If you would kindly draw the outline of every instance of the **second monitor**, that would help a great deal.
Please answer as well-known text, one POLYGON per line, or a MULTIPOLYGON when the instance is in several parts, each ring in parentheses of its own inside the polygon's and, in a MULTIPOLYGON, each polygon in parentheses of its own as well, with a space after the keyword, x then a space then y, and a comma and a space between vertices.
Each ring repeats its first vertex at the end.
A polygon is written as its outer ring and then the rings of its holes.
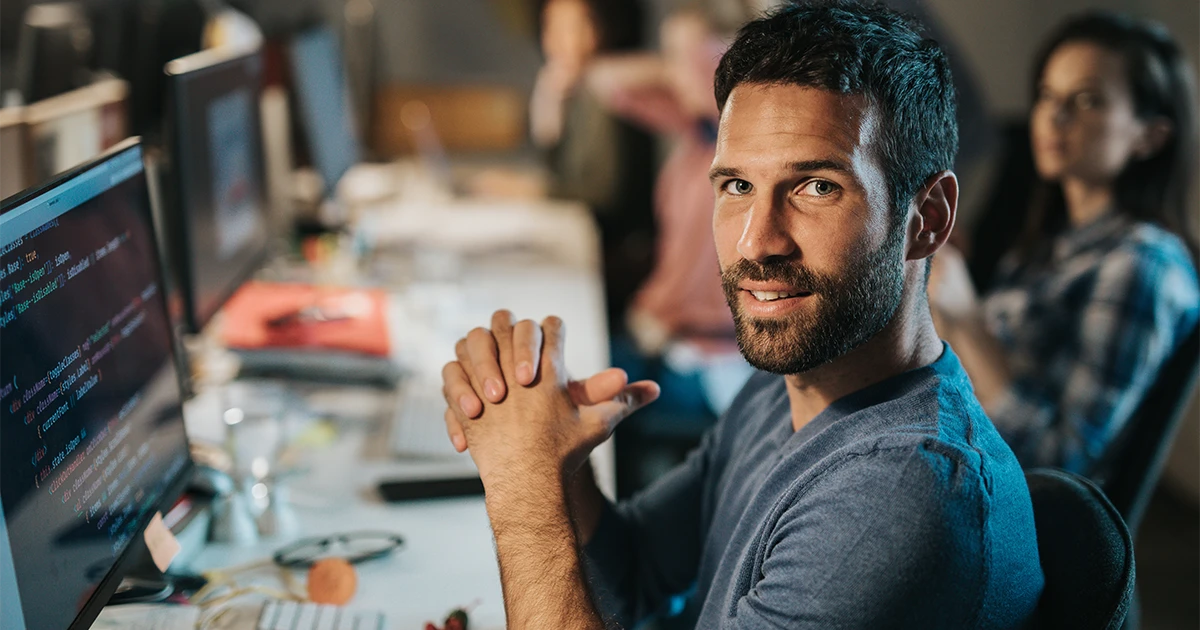
POLYGON ((213 49, 172 61, 166 67, 170 92, 167 142, 169 150, 166 215, 168 248, 183 297, 187 327, 192 332, 199 332, 235 291, 262 263, 268 244, 268 208, 265 193, 259 102, 262 82, 262 59, 258 50, 234 52, 213 49))
POLYGON ((311 161, 323 178, 326 197, 334 197, 337 186, 343 175, 361 159, 361 151, 337 35, 329 27, 317 26, 296 34, 291 41, 290 50, 291 70, 294 82, 299 116, 306 136, 311 161))

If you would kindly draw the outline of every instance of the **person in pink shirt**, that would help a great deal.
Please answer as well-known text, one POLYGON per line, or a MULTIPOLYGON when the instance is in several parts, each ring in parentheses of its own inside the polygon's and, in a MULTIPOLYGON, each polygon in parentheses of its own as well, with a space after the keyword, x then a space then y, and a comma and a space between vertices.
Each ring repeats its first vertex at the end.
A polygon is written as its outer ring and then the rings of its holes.
POLYGON ((659 230, 655 267, 637 294, 626 321, 640 350, 649 355, 660 354, 672 340, 695 341, 701 347, 715 351, 733 351, 733 322, 725 303, 717 271, 715 249, 710 244, 713 191, 706 177, 714 154, 717 109, 710 92, 717 61, 724 48, 702 13, 686 11, 670 15, 661 28, 662 55, 618 56, 598 60, 589 74, 589 85, 610 110, 670 139, 673 146, 661 169, 655 187, 655 212, 659 230))
POLYGON ((713 417, 722 413, 752 371, 738 352, 733 322, 722 287, 711 228, 714 193, 707 175, 714 156, 718 111, 711 92, 715 70, 724 47, 705 15, 692 9, 671 14, 661 26, 661 53, 602 57, 594 61, 586 79, 589 88, 609 110, 669 139, 672 146, 655 183, 654 199, 657 234, 654 269, 637 291, 625 319, 627 336, 613 339, 613 361, 637 378, 655 378, 663 387, 656 411, 669 410, 673 422, 691 425, 670 432, 698 435, 713 417))

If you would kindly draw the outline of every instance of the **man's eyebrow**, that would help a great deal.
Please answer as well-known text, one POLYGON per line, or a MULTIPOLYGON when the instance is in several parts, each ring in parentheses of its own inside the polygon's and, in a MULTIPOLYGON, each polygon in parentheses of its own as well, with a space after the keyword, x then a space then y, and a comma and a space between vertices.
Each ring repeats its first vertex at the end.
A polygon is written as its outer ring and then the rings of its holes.
MULTIPOLYGON (((827 159, 789 162, 786 166, 787 170, 797 173, 826 170, 852 175, 852 169, 846 164, 837 160, 827 159)), ((736 167, 716 166, 709 171, 709 180, 713 181, 723 178, 744 178, 743 172, 736 167)))
POLYGON ((742 170, 732 167, 715 166, 711 169, 708 176, 711 182, 721 178, 738 178, 742 177, 742 170))
POLYGON ((851 168, 846 164, 839 161, 827 159, 821 159, 819 160, 811 160, 791 162, 787 165, 787 169, 795 173, 825 170, 830 171, 834 171, 848 174, 852 174, 851 168))

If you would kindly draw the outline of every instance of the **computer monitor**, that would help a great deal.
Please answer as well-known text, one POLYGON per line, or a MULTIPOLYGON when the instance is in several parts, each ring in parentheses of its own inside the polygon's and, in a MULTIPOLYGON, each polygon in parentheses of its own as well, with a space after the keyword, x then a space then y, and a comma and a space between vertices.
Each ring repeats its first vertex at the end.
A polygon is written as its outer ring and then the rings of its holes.
POLYGON ((168 219, 169 254, 183 295, 188 330, 198 333, 241 284, 258 268, 267 252, 269 212, 266 191, 259 101, 262 81, 262 59, 258 50, 235 52, 211 49, 166 64, 169 87, 167 206, 163 215, 168 219))
POLYGON ((91 53, 92 31, 82 5, 70 2, 51 2, 31 5, 26 11, 18 40, 17 71, 21 94, 27 104, 53 97, 88 84, 92 78, 89 63, 91 53))
POLYGON ((361 151, 338 40, 334 31, 328 27, 319 26, 294 34, 290 44, 290 58, 292 78, 298 104, 299 115, 311 160, 324 181, 327 195, 332 196, 338 183, 347 170, 360 161, 361 151))
POLYGON ((163 292, 140 145, 131 139, 91 162, 0 203, 0 399, 0 627, 33 630, 87 628, 113 592, 141 544, 142 532, 155 514, 170 507, 191 475, 192 466, 182 414, 180 389, 163 292))

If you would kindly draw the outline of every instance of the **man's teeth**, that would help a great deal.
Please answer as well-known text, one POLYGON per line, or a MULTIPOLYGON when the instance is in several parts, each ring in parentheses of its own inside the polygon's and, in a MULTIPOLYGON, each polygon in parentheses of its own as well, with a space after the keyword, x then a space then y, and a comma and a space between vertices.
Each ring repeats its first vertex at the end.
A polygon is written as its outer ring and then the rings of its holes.
POLYGON ((770 291, 751 291, 752 295, 759 301, 771 301, 803 295, 803 293, 798 292, 794 293, 790 293, 770 291))

